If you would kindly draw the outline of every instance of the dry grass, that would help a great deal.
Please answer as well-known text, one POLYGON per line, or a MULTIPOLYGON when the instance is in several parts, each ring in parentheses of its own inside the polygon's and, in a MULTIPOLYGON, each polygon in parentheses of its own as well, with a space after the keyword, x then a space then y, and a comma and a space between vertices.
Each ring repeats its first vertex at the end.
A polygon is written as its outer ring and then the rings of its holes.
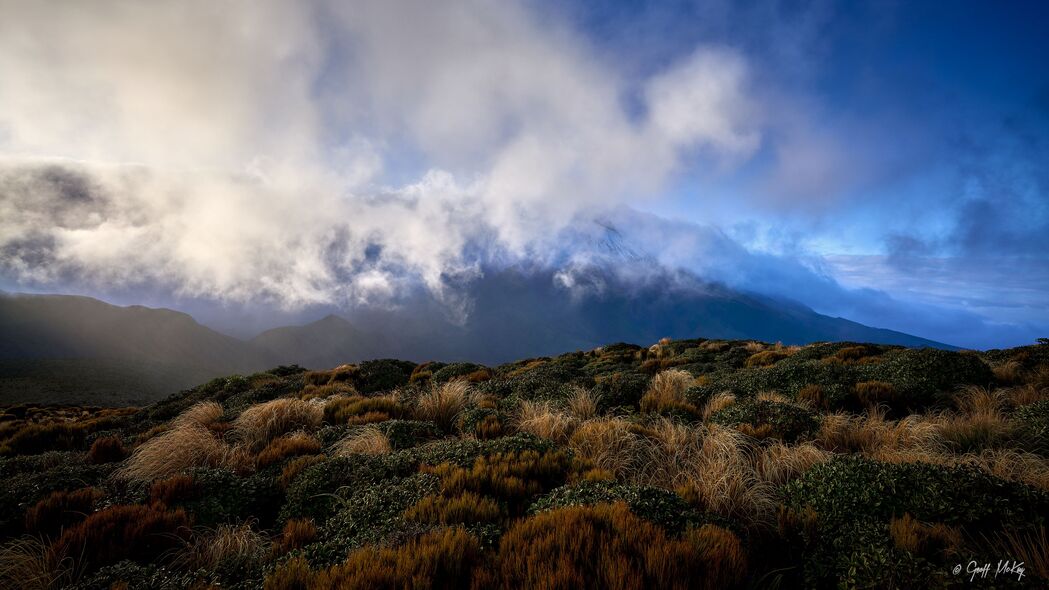
POLYGON ((90 514, 103 495, 101 491, 91 487, 73 491, 55 491, 29 508, 25 518, 26 530, 31 533, 53 538, 64 529, 83 520, 90 514))
POLYGON ((998 553, 1009 556, 1016 561, 1023 562, 1028 574, 1044 580, 1049 580, 1049 535, 1046 528, 1043 524, 1035 529, 1026 531, 1010 530, 1005 530, 997 536, 991 543, 998 553))
POLYGON ((822 386, 815 384, 809 384, 799 390, 796 401, 800 404, 814 410, 827 409, 828 405, 822 386))
POLYGON ((193 498, 198 492, 195 480, 190 474, 179 474, 168 478, 156 481, 149 487, 149 498, 151 503, 157 503, 169 506, 173 506, 180 502, 193 498))
POLYGON ((825 415, 814 441, 820 447, 826 450, 839 453, 860 453, 875 454, 889 451, 914 450, 925 452, 937 452, 942 448, 937 425, 918 416, 910 416, 898 421, 886 421, 883 408, 871 408, 862 415, 835 413, 825 415))
POLYGON ((472 395, 469 384, 464 380, 453 380, 432 388, 419 398, 416 408, 416 414, 419 419, 432 421, 446 431, 451 431, 459 415, 472 401, 472 395))
POLYGON ((1011 385, 1018 384, 1022 382, 1024 378, 1024 373, 1022 364, 1015 360, 1010 360, 992 368, 993 373, 997 381, 1004 384, 1011 385))
POLYGON ((193 570, 200 569, 213 570, 221 566, 230 570, 247 570, 263 562, 269 552, 269 541, 267 537, 254 530, 249 522, 236 525, 222 525, 213 530, 204 529, 203 534, 197 534, 174 559, 176 567, 193 570))
POLYGON ((612 473, 618 478, 627 477, 638 468, 641 439, 631 431, 630 423, 620 418, 602 418, 585 422, 578 427, 569 439, 568 446, 580 458, 591 463, 594 467, 612 473))
POLYGON ((312 519, 291 519, 286 522, 281 534, 274 542, 271 553, 271 557, 275 558, 286 554, 294 550, 300 549, 313 542, 318 538, 318 529, 312 519))
POLYGON ((307 401, 314 399, 326 399, 339 396, 352 396, 357 395, 357 391, 352 384, 338 382, 321 385, 307 384, 299 395, 300 399, 307 401))
POLYGON ((789 445, 776 441, 760 450, 755 459, 755 467, 759 476, 763 481, 778 486, 783 485, 804 473, 816 465, 830 459, 832 454, 810 443, 805 443, 798 445, 789 445))
POLYGON ((294 432, 271 441, 259 454, 256 459, 257 467, 267 467, 281 462, 290 457, 305 455, 312 455, 320 452, 321 444, 314 436, 304 432, 294 432))
POLYGON ((325 460, 325 456, 320 454, 318 455, 311 455, 299 457, 291 461, 285 465, 277 481, 281 489, 287 489, 298 475, 307 468, 325 460))
POLYGON ((536 495, 564 483, 571 465, 568 454, 563 451, 553 451, 542 453, 534 451, 524 451, 517 453, 500 453, 478 457, 468 469, 449 463, 443 463, 435 467, 424 466, 422 471, 439 475, 442 481, 442 492, 449 497, 460 496, 467 492, 498 498, 512 510, 525 507, 536 495))
POLYGON ((134 481, 147 482, 172 475, 189 468, 200 467, 234 466, 240 468, 251 462, 241 453, 237 453, 226 444, 215 438, 207 428, 196 422, 180 421, 177 426, 153 438, 136 448, 124 466, 117 471, 117 476, 134 481))
POLYGON ((366 426, 342 439, 335 446, 335 456, 343 457, 356 454, 375 455, 382 455, 392 452, 392 448, 388 438, 377 428, 373 426, 366 426))
POLYGON ((384 421, 393 418, 401 418, 408 417, 411 413, 409 409, 397 401, 395 394, 385 395, 386 396, 366 397, 358 395, 347 397, 339 397, 328 400, 324 406, 324 421, 331 424, 363 424, 384 421))
POLYGON ((745 362, 745 366, 749 368, 766 367, 774 365, 777 362, 792 355, 787 350, 779 350, 773 349, 771 350, 766 350, 752 354, 745 362))
POLYGON ((1002 420, 1001 412, 1005 404, 1006 398, 1004 390, 992 390, 986 387, 974 386, 969 386, 960 390, 954 399, 956 405, 963 414, 971 418, 995 420, 1002 420))
POLYGON ((540 437, 560 443, 566 443, 580 422, 575 416, 555 408, 551 402, 547 401, 540 402, 528 400, 523 400, 518 407, 516 418, 516 427, 518 431, 530 433, 540 437))
POLYGON ((893 518, 890 522, 890 535, 897 547, 923 557, 945 559, 958 553, 963 543, 962 535, 959 529, 941 523, 929 524, 921 523, 908 514, 904 514, 902 518, 893 518))
POLYGON ((221 405, 214 401, 198 402, 186 410, 172 421, 171 426, 176 427, 183 425, 192 425, 207 426, 220 420, 224 416, 224 411, 221 405))
POLYGON ((762 390, 757 393, 754 400, 761 401, 767 401, 781 403, 792 403, 793 401, 778 392, 771 390, 762 390))
POLYGON ((575 386, 573 393, 567 400, 567 408, 570 415, 577 420, 583 421, 594 418, 598 415, 599 399, 599 395, 594 391, 575 386))
POLYGON ((73 560, 66 558, 58 558, 41 539, 29 537, 9 541, 0 546, 0 587, 13 589, 36 590, 50 590, 64 587, 72 583, 74 579, 73 560))
POLYGON ((92 444, 88 452, 88 461, 93 464, 101 464, 118 462, 123 460, 127 457, 128 452, 119 436, 107 436, 96 439, 92 444))
POLYGON ((159 506, 119 505, 94 513, 82 522, 65 530, 52 547, 56 557, 68 557, 92 570, 127 559, 145 563, 152 562, 168 552, 184 545, 189 536, 190 517, 181 509, 167 510, 159 506))
POLYGON ((736 399, 734 395, 727 391, 716 394, 709 399, 704 405, 701 412, 703 421, 708 421, 713 414, 735 403, 736 399))
POLYGON ((444 525, 485 523, 498 521, 504 516, 502 508, 495 500, 469 491, 465 491, 458 495, 450 497, 441 495, 435 496, 427 496, 405 511, 404 516, 407 520, 431 524, 440 524, 444 525))
POLYGON ((652 380, 648 389, 640 401, 640 407, 643 412, 658 412, 668 410, 681 409, 693 414, 698 413, 694 407, 688 403, 685 397, 685 391, 695 383, 693 376, 685 370, 668 370, 658 373, 652 380))
POLYGON ((891 404, 895 402, 897 397, 897 393, 895 388, 891 383, 880 381, 867 381, 856 383, 854 387, 854 394, 858 402, 863 406, 869 407, 884 404, 891 404))
POLYGON ((1030 384, 1008 389, 1005 393, 1007 403, 1013 408, 1017 408, 1049 399, 1049 389, 1040 389, 1034 385, 1030 384))
POLYGON ((501 539, 498 552, 493 562, 479 572, 474 582, 474 588, 614 588, 624 590, 640 590, 650 588, 726 588, 739 585, 746 571, 746 560, 739 540, 730 532, 716 527, 704 527, 681 538, 671 538, 659 527, 632 514, 624 503, 577 506, 542 513, 514 524, 501 539))
POLYGON ((279 398, 274 400, 252 406, 242 412, 233 422, 232 437, 239 443, 256 452, 261 450, 273 439, 283 434, 299 429, 310 430, 317 428, 323 420, 323 404, 305 401, 295 398, 279 398))

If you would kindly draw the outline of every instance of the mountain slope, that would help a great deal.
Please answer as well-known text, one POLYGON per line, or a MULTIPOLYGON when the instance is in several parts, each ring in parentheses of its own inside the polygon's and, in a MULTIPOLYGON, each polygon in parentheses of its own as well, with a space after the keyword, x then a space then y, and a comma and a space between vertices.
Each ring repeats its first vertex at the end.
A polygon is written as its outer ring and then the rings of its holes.
POLYGON ((346 319, 331 314, 307 325, 282 327, 265 331, 250 340, 250 344, 260 351, 264 351, 270 358, 278 359, 282 364, 297 364, 308 367, 332 367, 346 362, 362 360, 370 357, 380 348, 374 337, 357 329, 346 319))

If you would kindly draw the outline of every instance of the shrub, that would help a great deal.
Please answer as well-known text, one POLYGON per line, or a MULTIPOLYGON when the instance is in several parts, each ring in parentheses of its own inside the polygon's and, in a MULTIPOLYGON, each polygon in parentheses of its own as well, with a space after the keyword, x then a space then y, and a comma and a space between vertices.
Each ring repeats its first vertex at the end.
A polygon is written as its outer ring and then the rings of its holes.
POLYGON ((352 552, 344 563, 329 569, 316 572, 309 585, 310 589, 322 590, 326 589, 337 590, 344 588, 423 588, 446 589, 462 588, 470 585, 472 570, 481 558, 478 540, 459 527, 425 534, 401 546, 389 548, 370 546, 352 552))
POLYGON ((541 513, 513 525, 501 539, 498 553, 490 567, 480 571, 474 587, 495 588, 570 588, 593 587, 630 589, 659 588, 725 588, 739 585, 745 573, 745 561, 740 543, 729 533, 704 528, 686 539, 672 539, 659 527, 634 516, 625 504, 572 507, 541 513))
POLYGON ((737 428, 746 433, 761 438, 772 436, 789 442, 814 433, 819 426, 817 416, 810 410, 791 404, 761 400, 748 400, 730 406, 714 413, 710 418, 710 422, 737 428))
POLYGON ((627 372, 617 372, 597 377, 593 391, 601 402, 602 409, 607 409, 619 407, 636 407, 647 388, 650 377, 646 374, 627 372))
POLYGON ((52 547, 56 555, 75 559, 84 571, 90 571, 127 559, 141 563, 149 563, 168 551, 178 548, 189 538, 190 519, 182 509, 172 511, 141 505, 126 506, 116 506, 94 513, 82 522, 64 531, 52 547))
POLYGON ((194 479, 197 493, 179 505, 184 507, 194 515, 198 524, 209 526, 241 522, 253 518, 259 519, 260 526, 266 527, 273 522, 283 498, 276 481, 268 474, 256 474, 249 477, 240 477, 230 470, 222 468, 196 469, 190 472, 194 479))
POLYGON ((327 458, 323 455, 310 455, 297 458, 291 461, 284 466, 278 479, 278 483, 281 488, 286 490, 302 472, 307 468, 323 461, 327 458))
POLYGON ((679 496, 670 491, 654 487, 622 484, 612 481, 590 481, 584 480, 557 488, 535 501, 528 510, 531 514, 572 506, 583 506, 607 503, 624 502, 635 515, 659 525, 672 534, 679 534, 690 526, 704 521, 704 517, 679 496))
POLYGON ((465 410, 460 416, 458 422, 458 430, 464 436, 471 436, 485 440, 497 438, 505 434, 501 413, 494 408, 478 407, 465 410))
POLYGON ((419 398, 416 413, 420 419, 432 421, 447 432, 451 430, 455 423, 456 419, 471 401, 469 386, 466 381, 458 380, 434 386, 419 398))
POLYGON ((158 503, 168 506, 174 506, 195 499, 198 495, 199 491, 193 476, 186 474, 179 474, 152 483, 149 489, 148 496, 151 503, 158 503))
POLYGON ((340 501, 333 494, 341 488, 354 489, 367 484, 372 484, 392 478, 405 476, 414 470, 415 463, 404 456, 394 454, 380 456, 358 455, 350 457, 338 457, 326 460, 305 468, 293 481, 287 489, 287 499, 280 512, 281 521, 293 518, 313 518, 315 522, 322 523, 336 511, 340 501))
POLYGON ((119 436, 98 437, 92 444, 88 453, 88 460, 93 464, 99 464, 119 462, 124 460, 127 456, 128 452, 119 436))
POLYGON ((256 451, 263 449, 274 438, 297 429, 314 429, 320 425, 323 415, 322 405, 293 398, 279 398, 271 401, 252 406, 245 410, 234 420, 232 433, 235 439, 249 448, 256 451))
POLYGON ((424 421, 394 419, 374 425, 387 439, 391 448, 395 450, 410 448, 441 437, 442 433, 435 423, 424 421))
POLYGON ((1040 401, 1025 406, 1016 411, 1013 417, 1019 429, 1025 436, 1034 449, 1044 451, 1049 449, 1049 401, 1040 401))
POLYGON ((455 496, 437 495, 426 496, 406 511, 404 517, 408 520, 431 524, 451 525, 456 524, 474 524, 492 522, 499 520, 504 516, 502 508, 496 501, 469 491, 465 491, 455 496))
POLYGON ((297 432, 273 440, 260 452, 256 459, 257 465, 261 467, 266 467, 283 462, 286 458, 303 455, 312 455, 320 452, 321 446, 319 441, 311 435, 301 432, 297 432))
POLYGON ((286 522, 279 538, 275 541, 272 552, 273 557, 280 556, 294 550, 301 549, 307 545, 314 542, 318 536, 318 530, 312 519, 291 519, 286 522))
POLYGON ((487 367, 472 363, 452 363, 443 366, 433 372, 432 381, 437 384, 443 383, 458 378, 465 378, 474 373, 488 371, 487 367))
POLYGON ((64 529, 83 520, 91 512, 102 497, 102 493, 97 489, 89 487, 70 492, 64 491, 54 492, 38 502, 29 509, 26 514, 26 531, 32 534, 38 534, 47 537, 53 537, 64 529))
POLYGON ((353 379, 354 384, 362 394, 366 394, 385 391, 389 391, 408 384, 411 374, 416 366, 413 362, 391 359, 380 359, 363 362, 359 365, 359 369, 353 379))

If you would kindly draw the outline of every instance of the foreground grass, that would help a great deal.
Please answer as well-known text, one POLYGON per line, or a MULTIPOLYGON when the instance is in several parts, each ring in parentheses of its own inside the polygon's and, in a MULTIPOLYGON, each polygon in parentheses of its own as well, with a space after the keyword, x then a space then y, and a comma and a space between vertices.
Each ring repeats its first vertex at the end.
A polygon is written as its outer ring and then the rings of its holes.
POLYGON ((857 344, 820 344, 796 348, 748 341, 662 341, 648 349, 624 344, 494 367, 379 360, 317 372, 283 366, 264 373, 218 379, 143 409, 7 407, 0 423, 0 586, 28 588, 545 588, 950 587, 970 581, 953 573, 955 564, 1024 561, 1024 573, 971 581, 996 587, 1042 587, 1049 579, 1045 521, 1049 513, 1049 345, 975 354, 857 344))

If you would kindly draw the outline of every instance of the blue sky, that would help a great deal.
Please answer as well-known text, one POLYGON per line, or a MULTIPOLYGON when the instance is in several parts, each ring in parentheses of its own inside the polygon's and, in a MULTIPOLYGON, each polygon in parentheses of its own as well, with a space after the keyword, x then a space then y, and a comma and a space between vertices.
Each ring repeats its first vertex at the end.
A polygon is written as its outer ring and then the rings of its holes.
POLYGON ((969 347, 1015 346, 1049 334, 1049 257, 1043 244, 1049 229, 1049 76, 1045 2, 649 2, 459 1, 159 2, 148 11, 131 3, 101 1, 93 10, 62 2, 0 2, 0 221, 0 289, 74 293, 195 310, 218 320, 259 309, 264 317, 299 317, 313 310, 389 304, 419 284, 449 308, 466 307, 454 287, 493 264, 562 261, 583 256, 567 238, 611 218, 640 252, 738 288, 799 300, 819 311, 969 347))

